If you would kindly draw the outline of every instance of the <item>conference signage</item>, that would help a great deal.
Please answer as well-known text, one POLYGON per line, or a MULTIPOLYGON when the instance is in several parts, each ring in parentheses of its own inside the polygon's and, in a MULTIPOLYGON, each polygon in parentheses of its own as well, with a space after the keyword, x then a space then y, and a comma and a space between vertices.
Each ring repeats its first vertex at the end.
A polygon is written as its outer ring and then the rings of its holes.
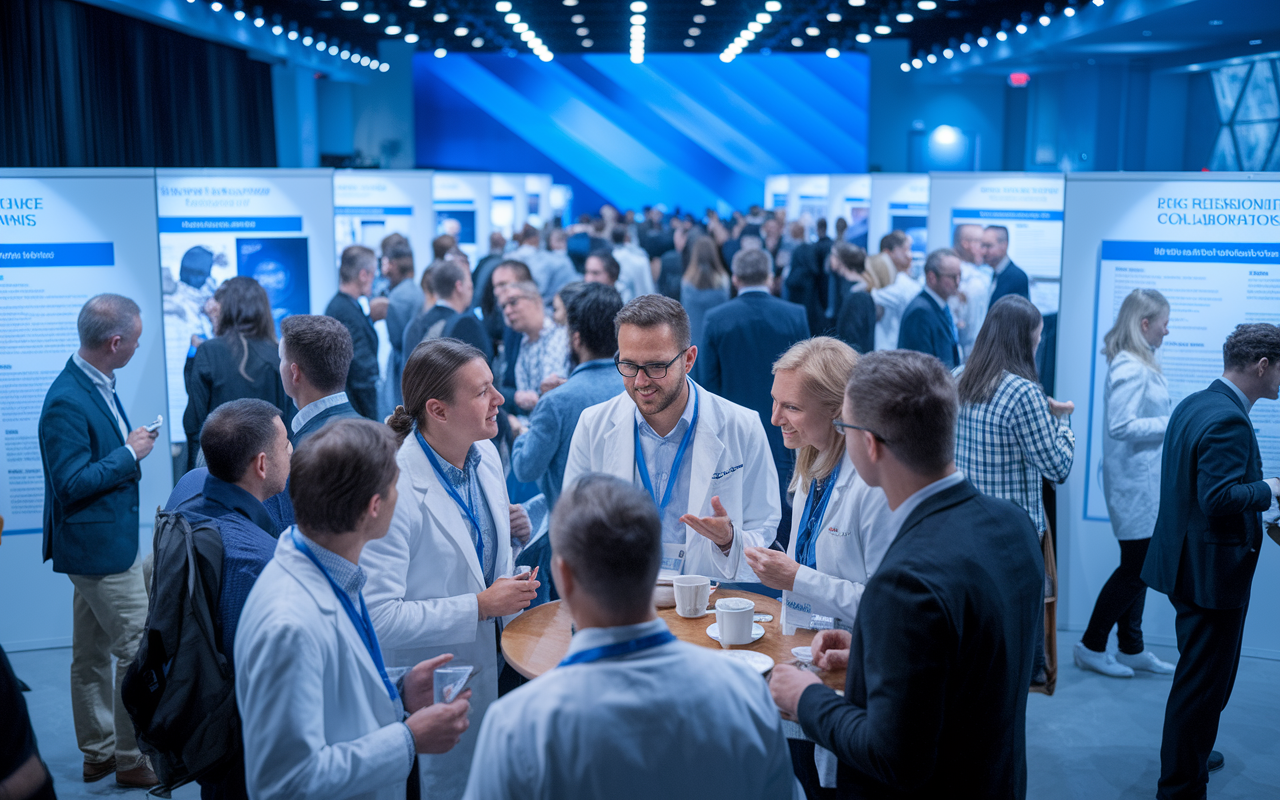
POLYGON ((429 260, 430 242, 434 234, 434 212, 432 206, 432 172, 427 170, 405 171, 360 170, 337 170, 333 177, 335 252, 339 256, 348 245, 362 245, 381 255, 380 245, 384 237, 397 233, 407 238, 417 254, 429 260))
POLYGON ((432 200, 436 228, 435 235, 448 234, 456 237, 460 248, 469 257, 473 266, 482 254, 479 243, 484 242, 484 254, 488 251, 487 240, 490 234, 491 216, 490 210, 491 178, 489 173, 437 172, 433 174, 432 200))
POLYGON ((900 230, 909 235, 912 242, 913 272, 918 278, 928 251, 928 222, 930 179, 927 174, 901 174, 877 173, 870 176, 870 197, 868 243, 873 251, 878 251, 880 240, 891 231, 900 230))

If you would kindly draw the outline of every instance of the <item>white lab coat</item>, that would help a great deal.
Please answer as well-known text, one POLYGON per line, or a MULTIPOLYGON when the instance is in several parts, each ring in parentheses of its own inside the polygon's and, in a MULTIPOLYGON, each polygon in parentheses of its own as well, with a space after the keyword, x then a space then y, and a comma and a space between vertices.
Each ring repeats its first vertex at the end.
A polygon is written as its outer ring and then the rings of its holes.
MULTIPOLYGON (((497 694, 497 679, 502 666, 497 659, 496 634, 498 619, 480 620, 477 594, 487 588, 470 532, 470 524, 444 488, 414 435, 407 436, 396 457, 400 469, 397 504, 387 536, 366 545, 359 561, 369 577, 364 594, 388 667, 410 667, 439 654, 452 653, 456 664, 481 666, 482 672, 472 682, 470 728, 448 754, 420 756, 422 797, 437 800, 462 797, 480 723, 497 694)), ((499 455, 490 441, 476 443, 482 455, 477 472, 497 529, 495 578, 512 575, 508 494, 499 455)))
MULTIPOLYGON (((770 545, 775 539, 781 511, 777 472, 759 415, 698 387, 701 401, 698 422, 692 446, 688 513, 701 517, 713 516, 711 498, 718 495, 736 530, 730 553, 722 553, 717 545, 687 525, 683 574, 703 575, 718 580, 759 582, 742 555, 745 547, 770 545)), ((584 474, 596 472, 612 475, 632 484, 636 479, 635 438, 635 404, 626 393, 582 411, 572 439, 562 485, 567 489, 584 474)))
POLYGON ((290 532, 281 535, 275 553, 250 591, 239 621, 235 642, 236 696, 244 742, 246 782, 250 798, 277 800, 292 798, 363 798, 369 800, 403 800, 411 765, 401 704, 393 703, 360 636, 322 572, 294 544, 290 532))
POLYGON ((614 258, 619 263, 620 275, 615 287, 620 293, 624 303, 636 297, 656 292, 649 259, 644 250, 633 245, 615 247, 613 251, 614 258))
MULTIPOLYGON (((784 594, 783 624, 807 627, 804 623, 809 614, 838 618, 845 626, 853 623, 867 582, 872 576, 898 532, 890 523, 891 514, 883 489, 870 486, 860 477, 846 451, 842 463, 841 470, 821 520, 816 546, 817 570, 801 565, 795 578, 793 590, 784 594)), ((806 496, 797 495, 794 502, 788 557, 794 558, 806 496)))
POLYGON ((959 293, 949 299, 955 321, 964 323, 958 327, 960 349, 965 360, 969 357, 988 310, 994 271, 991 267, 984 265, 976 265, 961 260, 961 276, 959 286, 959 293))
MULTIPOLYGON (((477 756, 467 789, 466 800, 637 800, 662 797, 779 800, 804 797, 794 777, 781 721, 764 680, 750 669, 715 651, 676 641, 628 656, 557 668, 500 699, 483 723, 477 756)), ((575 634, 570 652, 632 639, 665 629, 665 623, 657 620, 632 626, 584 629, 575 634)))
POLYGON ((906 307, 922 290, 922 285, 904 272, 898 271, 890 285, 879 289, 873 289, 871 293, 876 305, 883 309, 883 313, 875 325, 875 350, 888 350, 897 349, 902 315, 906 307))
POLYGON ((1134 540, 1152 537, 1159 506, 1163 439, 1171 411, 1171 401, 1165 376, 1126 351, 1113 358, 1109 367, 1104 392, 1106 423, 1103 436, 1102 485, 1114 533, 1119 540, 1134 540))

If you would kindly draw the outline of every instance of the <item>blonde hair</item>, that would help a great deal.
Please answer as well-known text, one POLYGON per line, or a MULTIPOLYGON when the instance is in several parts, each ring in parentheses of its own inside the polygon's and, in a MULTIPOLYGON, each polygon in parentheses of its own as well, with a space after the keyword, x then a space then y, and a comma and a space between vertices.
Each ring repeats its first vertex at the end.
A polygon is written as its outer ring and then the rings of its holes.
POLYGON ((1109 364, 1121 352, 1126 352, 1157 372, 1161 371, 1159 363, 1155 360, 1152 349, 1142 333, 1142 320, 1154 320, 1162 314, 1168 312, 1170 307, 1166 298, 1158 290, 1138 288, 1132 291, 1125 297, 1112 328, 1105 334, 1103 354, 1109 364))
MULTIPOLYGON (((800 377, 802 390, 827 418, 834 420, 840 416, 847 382, 857 362, 857 354, 849 345, 834 337, 818 336, 795 344, 774 362, 772 373, 797 372, 800 377)), ((829 430, 830 444, 821 449, 812 445, 803 446, 797 455, 796 465, 789 489, 798 493, 807 492, 809 481, 827 478, 845 456, 841 438, 832 425, 829 430)))
POLYGON ((884 253, 879 253, 873 256, 868 257, 866 262, 864 278, 871 289, 883 288, 892 284, 896 273, 896 269, 888 255, 884 253))

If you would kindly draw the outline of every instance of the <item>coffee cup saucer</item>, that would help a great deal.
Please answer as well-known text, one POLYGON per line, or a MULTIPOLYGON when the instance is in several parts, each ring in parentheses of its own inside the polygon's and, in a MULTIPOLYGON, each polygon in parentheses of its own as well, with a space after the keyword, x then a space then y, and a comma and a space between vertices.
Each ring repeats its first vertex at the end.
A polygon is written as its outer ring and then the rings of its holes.
MULTIPOLYGON (((765 629, 760 625, 753 622, 752 629, 752 642, 757 641, 765 635, 765 629)), ((706 634, 712 639, 718 642, 720 640, 719 633, 718 623, 712 623, 706 630, 706 634)))

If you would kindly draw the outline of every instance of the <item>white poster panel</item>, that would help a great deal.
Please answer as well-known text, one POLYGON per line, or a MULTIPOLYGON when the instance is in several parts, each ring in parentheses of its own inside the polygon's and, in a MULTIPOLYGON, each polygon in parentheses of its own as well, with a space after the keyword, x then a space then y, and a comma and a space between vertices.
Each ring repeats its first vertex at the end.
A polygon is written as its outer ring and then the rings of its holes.
POLYGON ((805 226, 806 235, 813 239, 817 219, 827 216, 829 203, 831 175, 789 175, 789 189, 786 210, 788 222, 799 221, 805 226))
MULTIPOLYGON (((1157 354, 1174 404, 1207 386, 1222 373, 1221 343, 1238 323, 1280 321, 1280 182, 1275 175, 1204 173, 1080 173, 1069 177, 1057 383, 1059 398, 1076 401, 1077 465, 1059 496, 1059 522, 1064 526, 1058 550, 1065 601, 1060 619, 1068 628, 1083 629, 1098 591, 1119 561, 1101 479, 1106 361, 1099 351, 1125 296, 1135 288, 1156 288, 1171 302, 1169 334, 1157 354)), ((1280 659, 1280 562, 1264 555, 1259 564, 1245 636, 1245 652, 1280 659)), ((1260 399, 1251 412, 1267 476, 1280 472, 1280 403, 1260 399)), ((1174 642, 1172 608, 1162 596, 1151 593, 1143 629, 1154 642, 1174 642)))
POLYGON ((108 292, 129 296, 140 306, 144 332, 131 362, 116 373, 118 393, 132 427, 149 424, 162 414, 166 417, 151 457, 143 459, 140 504, 142 550, 150 551, 151 511, 166 500, 173 485, 168 454, 174 421, 165 404, 165 366, 161 335, 161 291, 156 244, 154 171, 149 169, 0 170, 0 432, 0 515, 4 516, 3 553, 0 557, 0 606, 17 613, 0 614, 0 644, 9 650, 62 646, 70 642, 72 584, 42 562, 44 479, 38 436, 39 419, 47 389, 78 348, 77 319, 80 308, 91 296, 108 292))
POLYGON ((844 218, 849 224, 844 237, 846 241, 856 244, 873 253, 868 239, 871 189, 871 176, 864 174, 836 174, 829 176, 828 206, 826 215, 828 224, 828 235, 834 237, 836 220, 844 218))
POLYGON ((525 189, 527 208, 527 221, 535 227, 542 229, 551 217, 551 197, 552 177, 548 174, 530 174, 525 176, 525 189))
POLYGON ((404 235, 414 249, 415 259, 424 266, 430 261, 430 244, 434 234, 435 224, 432 203, 432 172, 428 170, 344 170, 335 171, 333 178, 335 252, 339 256, 345 247, 356 244, 368 247, 381 256, 380 245, 383 238, 393 233, 404 235))
POLYGON ((1043 313, 1057 312, 1063 236, 1064 200, 1064 176, 1056 173, 954 173, 931 172, 928 238, 932 249, 951 245, 956 227, 963 224, 974 224, 982 227, 1003 226, 1009 231, 1009 259, 1024 270, 1031 280, 1031 299, 1043 313))
POLYGON ((461 249, 475 266, 481 255, 489 253, 488 239, 491 229, 490 199, 491 195, 491 179, 488 173, 444 172, 438 171, 433 174, 433 185, 432 194, 436 228, 435 235, 448 234, 455 236, 461 249))
POLYGON ((892 230, 901 230, 910 236, 912 241, 913 273, 918 277, 929 248, 928 233, 928 219, 930 183, 928 174, 873 173, 870 177, 871 182, 868 224, 868 250, 873 253, 879 251, 879 241, 892 230))
POLYGON ((790 175, 770 175, 765 178, 764 209, 770 211, 780 208, 786 208, 788 204, 788 198, 790 191, 790 175))

